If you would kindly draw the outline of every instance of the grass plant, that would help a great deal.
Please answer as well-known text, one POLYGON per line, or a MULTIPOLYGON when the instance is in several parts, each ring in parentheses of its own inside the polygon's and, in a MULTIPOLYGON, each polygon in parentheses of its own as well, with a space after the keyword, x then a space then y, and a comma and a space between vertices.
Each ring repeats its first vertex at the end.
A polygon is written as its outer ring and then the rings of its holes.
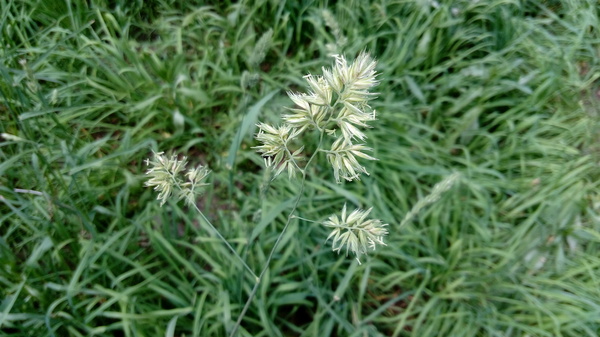
MULTIPOLYGON (((17 336, 493 336, 599 336, 600 327, 600 8, 595 0, 392 1, 252 1, 0 0, 0 335, 17 336), (336 53, 352 61, 366 49, 377 62, 377 99, 368 102, 378 116, 363 133, 376 161, 359 160, 369 175, 348 183, 333 171, 327 156, 315 156, 303 185, 284 176, 273 180, 256 148, 257 124, 279 125, 293 103, 284 93, 305 91, 304 74, 320 74, 336 53), (147 182, 145 159, 154 153, 184 154, 192 167, 208 166, 201 194, 183 196, 194 204, 168 199, 161 208, 147 182), (354 209, 369 210, 368 217, 388 225, 384 245, 357 260, 333 253, 326 223, 346 205, 348 218, 354 209)), ((319 136, 302 140, 306 149, 320 148, 319 136)))

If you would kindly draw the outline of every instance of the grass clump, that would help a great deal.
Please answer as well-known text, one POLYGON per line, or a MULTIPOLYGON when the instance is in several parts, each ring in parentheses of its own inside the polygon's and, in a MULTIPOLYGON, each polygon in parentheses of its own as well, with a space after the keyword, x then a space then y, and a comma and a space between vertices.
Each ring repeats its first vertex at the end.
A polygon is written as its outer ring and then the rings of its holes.
MULTIPOLYGON (((600 330, 599 188, 599 12, 595 1, 468 1, 256 2, 146 1, 143 6, 131 1, 0 1, 0 262, 0 332, 10 336, 230 336, 596 336, 600 330), (319 73, 332 62, 331 55, 346 55, 349 64, 366 49, 377 62, 377 98, 367 103, 377 114, 348 119, 322 113, 327 102, 305 101, 303 75, 319 73), (180 194, 188 203, 166 200, 162 208, 146 182, 144 159, 153 157, 152 151, 184 154, 192 167, 209 167, 212 173, 198 171, 192 181, 203 193, 180 194), (324 227, 356 219, 358 224, 384 225, 386 246, 361 256, 361 263, 333 254, 325 240, 333 232, 334 248, 341 248, 346 227, 324 227), (265 146, 260 136, 282 124, 282 117, 293 135, 307 125, 281 156, 264 150, 270 170, 263 170, 264 160, 254 147, 265 146), (349 143, 373 149, 354 162, 333 153, 349 143), (290 167, 302 180, 273 178, 273 173, 289 173, 290 167)), ((311 92, 318 93, 320 76, 308 77, 311 92)))

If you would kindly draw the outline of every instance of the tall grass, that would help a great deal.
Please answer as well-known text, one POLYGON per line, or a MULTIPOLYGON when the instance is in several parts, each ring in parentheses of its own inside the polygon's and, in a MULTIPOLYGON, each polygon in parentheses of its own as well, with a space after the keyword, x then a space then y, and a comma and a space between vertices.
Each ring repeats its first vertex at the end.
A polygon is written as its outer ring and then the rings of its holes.
POLYGON ((324 220, 343 204, 373 209, 372 215, 389 224, 388 244, 360 264, 331 252, 324 227, 296 218, 288 229, 238 332, 242 336, 597 336, 600 329, 600 248, 599 140, 600 14, 596 1, 387 1, 214 1, 18 1, 0 0, 0 293, 0 333, 11 336, 225 336, 231 331, 255 282, 200 217, 182 205, 168 203, 161 209, 150 190, 143 188, 144 159, 154 150, 186 154, 192 162, 210 165, 212 183, 197 204, 254 271, 262 269, 299 189, 297 182, 278 179, 269 184, 259 155, 252 150, 256 119, 276 123, 288 102, 286 90, 302 91, 304 73, 319 73, 335 52, 352 58, 365 48, 378 59, 379 99, 373 102, 379 118, 367 135, 379 161, 367 163, 370 176, 353 183, 336 184, 325 160, 315 163, 298 208, 300 218, 324 220), (401 220, 432 191, 435 185, 456 171, 461 178, 434 203, 425 206, 400 228, 401 220))

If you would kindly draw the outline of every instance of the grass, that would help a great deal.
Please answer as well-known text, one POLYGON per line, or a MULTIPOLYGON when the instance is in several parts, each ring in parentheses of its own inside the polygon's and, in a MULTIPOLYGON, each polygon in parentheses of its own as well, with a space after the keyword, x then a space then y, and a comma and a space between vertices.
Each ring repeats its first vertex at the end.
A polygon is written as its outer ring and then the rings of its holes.
POLYGON ((152 149, 188 155, 192 163, 207 164, 214 173, 199 206, 255 272, 261 270, 299 191, 299 182, 280 177, 268 186, 260 156, 252 150, 256 120, 277 123, 284 106, 292 106, 284 91, 304 91, 302 76, 330 65, 332 53, 344 53, 350 60, 365 48, 379 61, 379 98, 372 102, 380 117, 366 133, 379 161, 365 163, 371 175, 358 182, 336 184, 324 158, 313 167, 298 208, 300 218, 322 221, 344 205, 373 209, 372 215, 390 224, 386 245, 358 264, 351 258, 331 252, 325 227, 294 218, 238 332, 240 336, 598 336, 600 332, 600 108, 600 9, 595 1, 374 1, 160 1, 20 1, 0 0, 0 170, 0 333, 10 336, 228 336, 255 282, 203 220, 182 204, 171 202, 160 208, 151 189, 143 188, 145 165, 152 149), (401 228, 402 219, 444 179, 456 171, 461 179, 436 202, 424 207, 401 228))

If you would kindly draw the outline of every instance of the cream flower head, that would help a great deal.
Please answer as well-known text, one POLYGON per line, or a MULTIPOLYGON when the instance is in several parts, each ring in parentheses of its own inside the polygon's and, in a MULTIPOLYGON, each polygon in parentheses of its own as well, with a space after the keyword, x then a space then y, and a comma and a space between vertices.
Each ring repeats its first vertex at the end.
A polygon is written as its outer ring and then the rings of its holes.
POLYGON ((371 150, 362 143, 355 143, 355 141, 364 142, 367 138, 361 128, 369 128, 368 122, 375 120, 376 113, 367 103, 377 95, 369 90, 378 84, 375 68, 376 62, 365 52, 361 52, 353 63, 348 63, 344 56, 334 55, 335 63, 332 69, 322 68, 323 75, 308 75, 304 77, 310 90, 306 93, 287 93, 296 106, 288 109, 289 113, 283 115, 284 125, 277 128, 262 123, 258 124, 259 131, 255 138, 263 144, 254 148, 265 157, 266 166, 275 169, 275 177, 287 169, 289 178, 294 176, 296 171, 303 171, 298 164, 304 145, 295 151, 290 148, 291 141, 302 136, 305 131, 314 130, 333 137, 330 150, 318 148, 316 152, 325 152, 333 169, 336 182, 340 183, 342 179, 350 181, 360 179, 360 174, 369 174, 363 165, 359 164, 357 157, 368 160, 377 160, 361 151, 371 150))

